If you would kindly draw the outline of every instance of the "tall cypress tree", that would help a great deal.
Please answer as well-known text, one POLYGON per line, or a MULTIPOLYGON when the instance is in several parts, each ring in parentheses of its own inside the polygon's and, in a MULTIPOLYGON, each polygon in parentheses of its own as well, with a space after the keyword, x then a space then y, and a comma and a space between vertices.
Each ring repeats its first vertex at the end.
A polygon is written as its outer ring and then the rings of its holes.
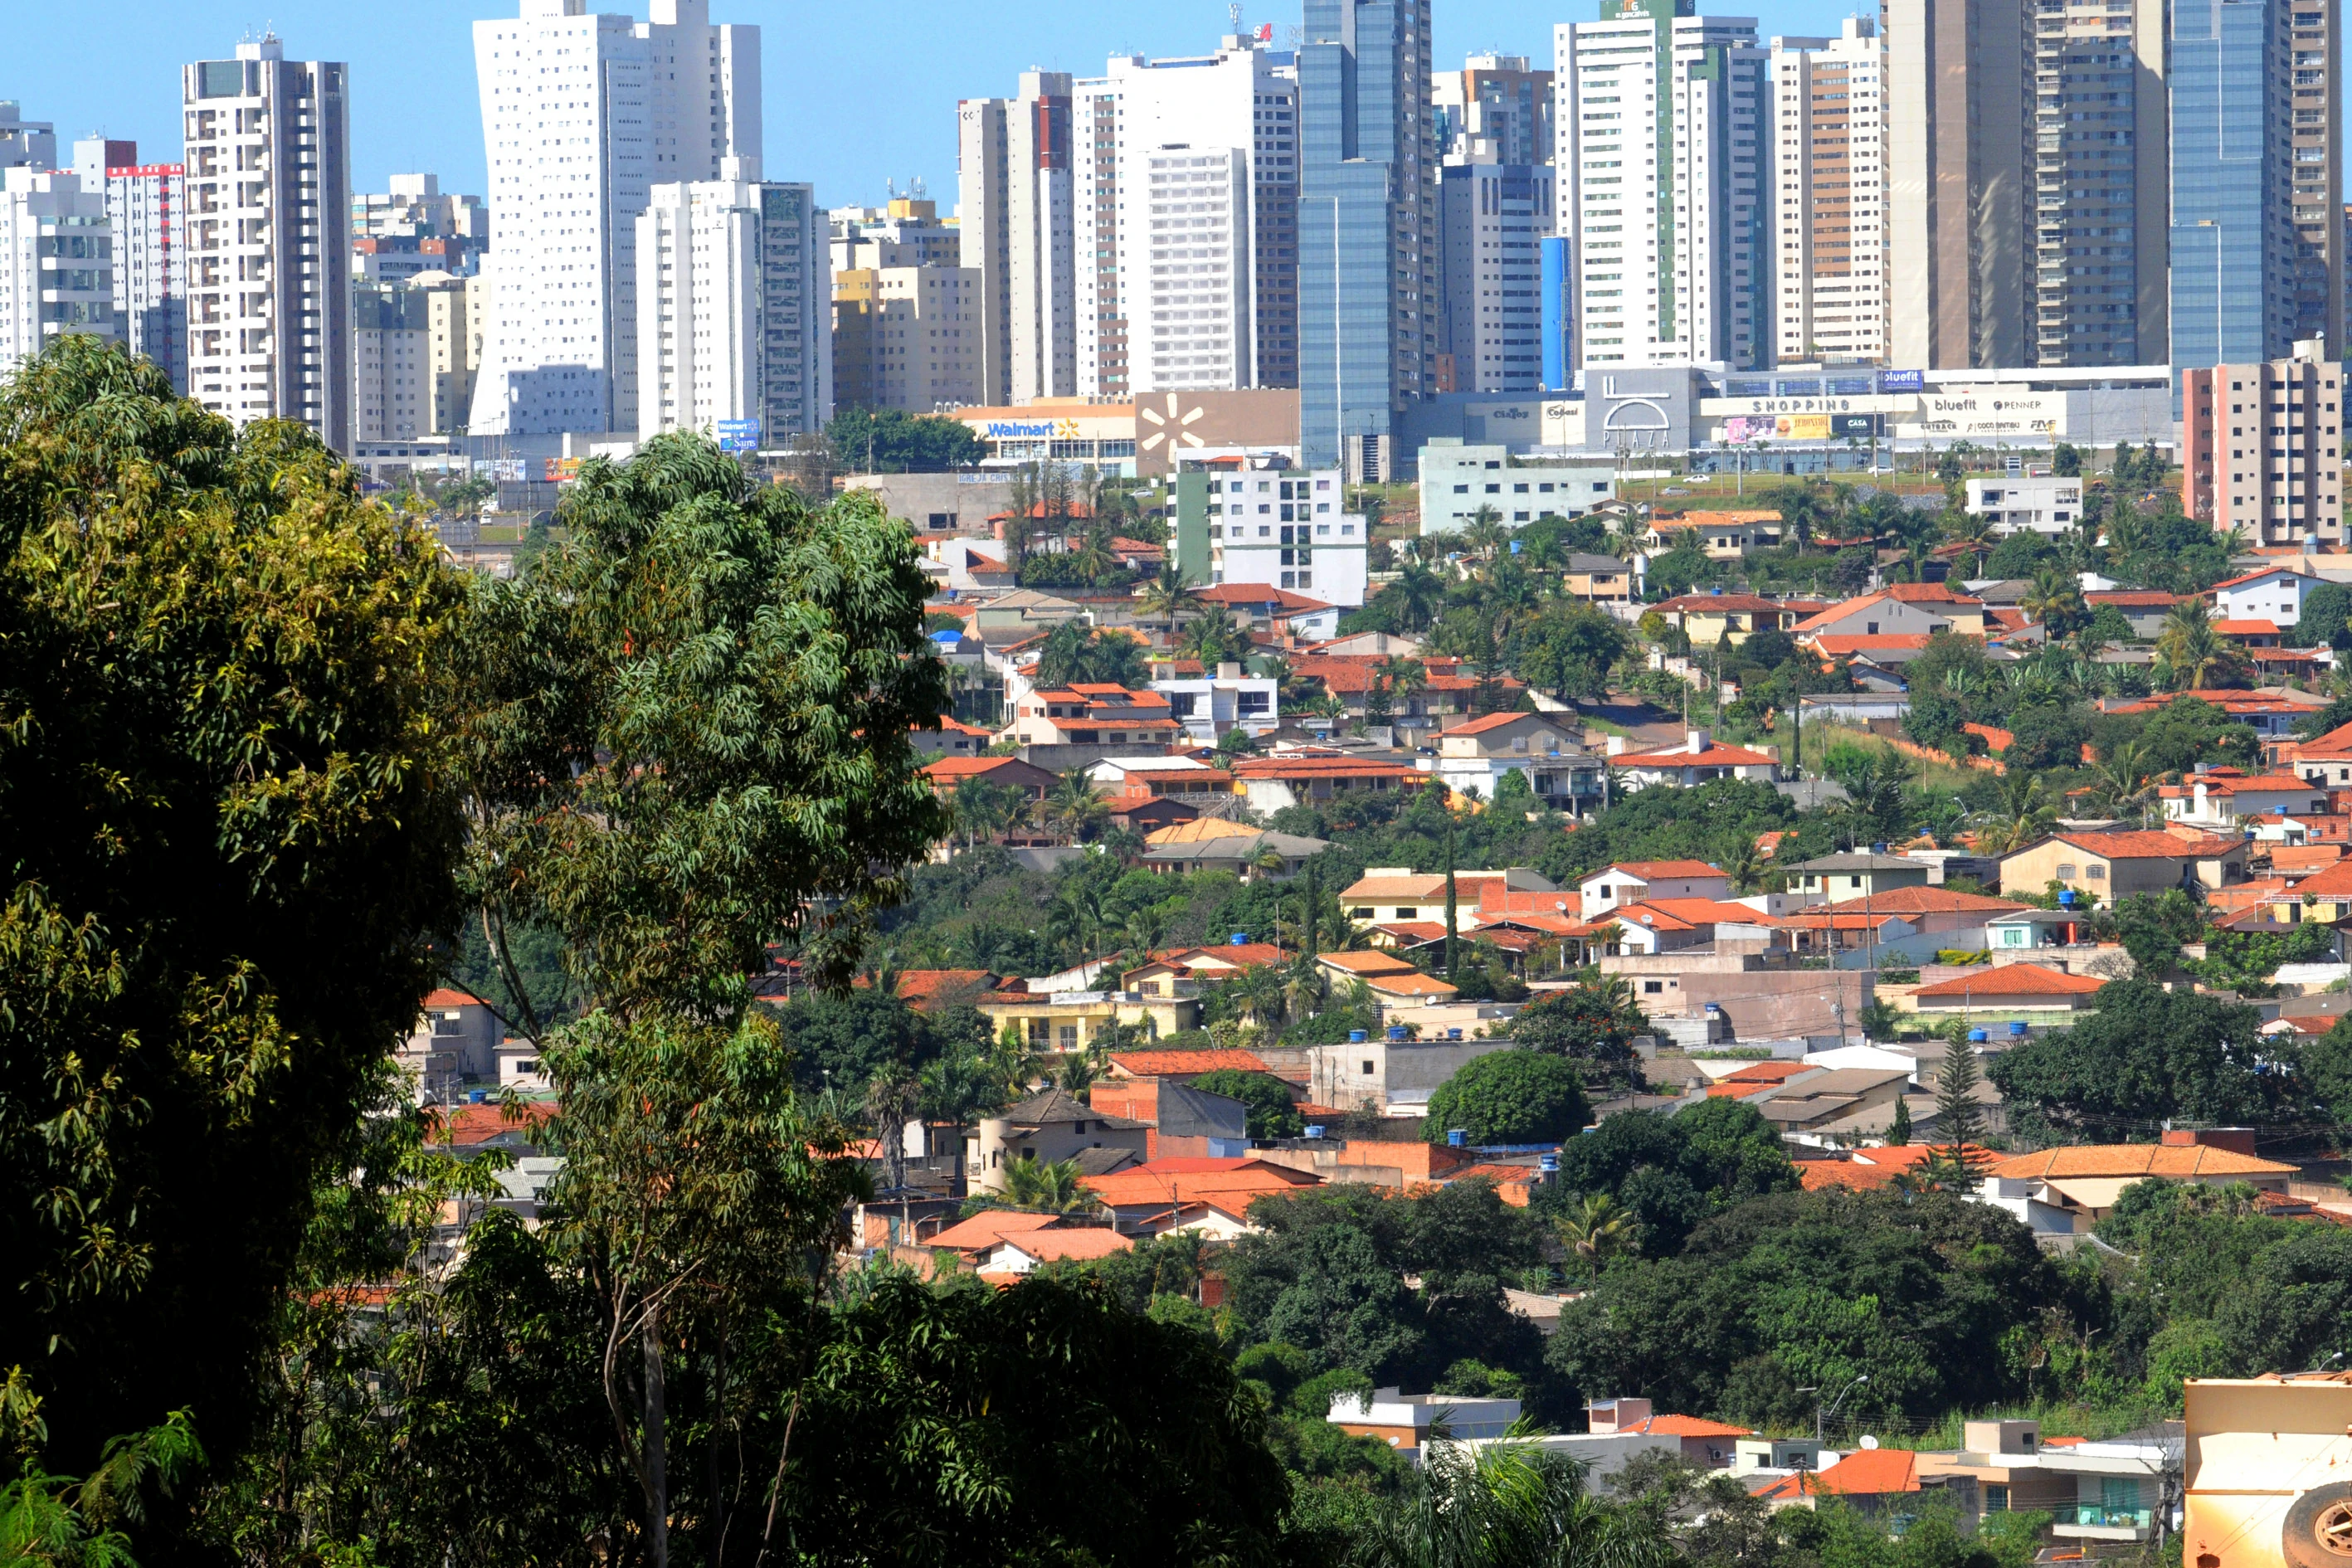
POLYGON ((1449 807, 1444 835, 1445 926, 1444 966, 1449 984, 1457 982, 1458 940, 1458 893, 1456 875, 1455 825, 1449 807))

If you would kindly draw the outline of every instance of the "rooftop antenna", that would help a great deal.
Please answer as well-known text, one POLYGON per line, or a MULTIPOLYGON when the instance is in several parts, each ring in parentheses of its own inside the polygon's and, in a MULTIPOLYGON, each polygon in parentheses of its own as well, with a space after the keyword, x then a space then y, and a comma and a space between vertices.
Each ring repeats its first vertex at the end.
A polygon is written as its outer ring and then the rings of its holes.
POLYGON ((926 199, 928 193, 927 182, 919 175, 911 178, 909 184, 909 195, 916 200, 926 199))
POLYGON ((1229 19, 1232 32, 1237 36, 1242 32, 1244 6, 1239 0, 1233 0, 1228 5, 1229 19))

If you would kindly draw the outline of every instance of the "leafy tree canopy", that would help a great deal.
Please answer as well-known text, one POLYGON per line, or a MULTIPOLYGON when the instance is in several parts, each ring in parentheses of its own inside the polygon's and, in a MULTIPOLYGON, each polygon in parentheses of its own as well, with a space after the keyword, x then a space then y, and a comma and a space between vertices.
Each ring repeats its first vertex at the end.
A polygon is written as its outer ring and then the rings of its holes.
POLYGON ((1488 1053, 1465 1064, 1432 1094, 1423 1135, 1431 1142, 1444 1142, 1450 1130, 1465 1130, 1471 1144, 1546 1142, 1570 1138, 1591 1121, 1580 1071, 1561 1058, 1535 1051, 1507 1049, 1488 1053))
POLYGON ((2149 979, 2110 982, 2098 994, 2099 1009, 2074 1026, 2033 1038, 1991 1059, 1986 1073, 2012 1108, 2055 1127, 2096 1136, 2101 1141, 2126 1141, 2168 1119, 2215 1125, 2259 1124, 2293 1117, 2300 1111, 2298 1082, 2279 1058, 2291 1048, 2264 1039, 2256 1009, 2187 991, 2168 991, 2149 979))
POLYGON ((862 471, 883 473, 939 472, 978 466, 986 455, 985 445, 961 421, 940 416, 913 415, 895 408, 875 411, 846 407, 836 413, 824 430, 838 464, 862 471))

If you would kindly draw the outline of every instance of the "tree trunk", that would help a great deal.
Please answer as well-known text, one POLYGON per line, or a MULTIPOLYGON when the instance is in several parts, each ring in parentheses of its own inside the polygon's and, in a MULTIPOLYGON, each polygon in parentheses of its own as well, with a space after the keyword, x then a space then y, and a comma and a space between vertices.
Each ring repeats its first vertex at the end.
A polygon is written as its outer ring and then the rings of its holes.
POLYGON ((668 1568, 667 1461, 665 1427, 666 1413, 666 1390, 659 1311, 648 1313, 642 1332, 645 1385, 644 1441, 649 1560, 653 1568, 668 1568))

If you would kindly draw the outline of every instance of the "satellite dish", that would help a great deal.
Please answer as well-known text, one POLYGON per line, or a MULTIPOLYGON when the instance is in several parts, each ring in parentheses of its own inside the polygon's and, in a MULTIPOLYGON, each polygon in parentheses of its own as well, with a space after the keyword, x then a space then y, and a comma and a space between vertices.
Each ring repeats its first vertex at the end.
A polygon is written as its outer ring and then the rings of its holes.
POLYGON ((1865 1450, 1874 1450, 1880 1446, 1877 1436, 1866 1435, 1860 1439, 1860 1447, 1865 1450))

